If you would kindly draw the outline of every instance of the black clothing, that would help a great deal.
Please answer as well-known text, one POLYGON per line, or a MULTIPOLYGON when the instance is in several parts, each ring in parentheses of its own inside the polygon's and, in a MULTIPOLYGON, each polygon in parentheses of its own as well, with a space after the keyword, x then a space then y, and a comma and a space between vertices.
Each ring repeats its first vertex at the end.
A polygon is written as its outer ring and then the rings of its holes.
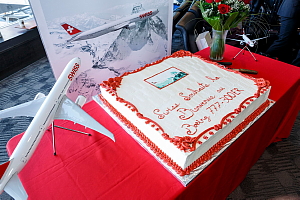
POLYGON ((281 5, 277 13, 279 16, 284 17, 296 18, 300 17, 300 1, 298 0, 284 0, 281 5))
MULTIPOLYGON (((297 28, 299 27, 300 23, 300 0, 284 0, 280 7, 277 14, 281 16, 281 23, 280 32, 278 36, 278 38, 269 48, 266 52, 268 54, 272 57, 278 57, 280 61, 281 60, 283 61, 287 61, 292 52, 293 47, 297 39, 297 28)), ((298 56, 300 56, 300 53, 298 53, 298 56)))

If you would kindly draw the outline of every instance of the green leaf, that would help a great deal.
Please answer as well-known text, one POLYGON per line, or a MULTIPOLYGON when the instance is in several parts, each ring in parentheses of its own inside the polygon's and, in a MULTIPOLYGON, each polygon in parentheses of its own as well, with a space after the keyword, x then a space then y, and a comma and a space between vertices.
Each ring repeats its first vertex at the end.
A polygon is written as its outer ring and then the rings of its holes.
POLYGON ((248 15, 248 13, 240 13, 240 16, 237 18, 236 19, 232 24, 230 28, 236 27, 237 26, 239 22, 243 21, 248 15))
POLYGON ((220 18, 218 17, 213 17, 209 18, 203 18, 216 30, 223 30, 222 24, 220 22, 220 18))
POLYGON ((203 16, 204 12, 205 14, 204 10, 205 11, 203 7, 203 1, 200 1, 199 3, 199 7, 203 16))
POLYGON ((233 13, 229 13, 229 17, 228 18, 225 22, 224 24, 224 28, 225 30, 229 30, 230 29, 232 24, 236 18, 239 14, 240 13, 237 12, 233 13))

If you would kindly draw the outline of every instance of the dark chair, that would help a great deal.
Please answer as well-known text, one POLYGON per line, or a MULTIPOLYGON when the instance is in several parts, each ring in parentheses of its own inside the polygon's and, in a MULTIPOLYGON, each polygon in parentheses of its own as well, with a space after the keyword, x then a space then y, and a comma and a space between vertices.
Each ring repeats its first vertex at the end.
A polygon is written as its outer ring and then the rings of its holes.
POLYGON ((183 1, 178 8, 176 8, 173 12, 173 27, 172 32, 174 33, 176 29, 175 30, 175 26, 178 22, 184 15, 189 9, 190 6, 192 2, 188 0, 184 1, 183 1))
POLYGON ((212 29, 211 28, 208 24, 202 17, 201 12, 198 6, 198 2, 195 2, 184 15, 175 26, 175 28, 181 32, 183 39, 184 46, 184 50, 190 51, 190 52, 194 53, 198 51, 198 48, 195 42, 197 36, 205 30, 205 31, 209 31, 212 29))

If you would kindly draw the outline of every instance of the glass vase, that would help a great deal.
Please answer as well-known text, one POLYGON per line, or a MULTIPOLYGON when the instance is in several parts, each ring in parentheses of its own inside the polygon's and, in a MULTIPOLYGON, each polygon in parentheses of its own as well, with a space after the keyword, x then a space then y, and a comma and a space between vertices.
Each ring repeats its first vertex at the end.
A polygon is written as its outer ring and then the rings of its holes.
POLYGON ((210 59, 216 61, 222 60, 223 59, 223 55, 225 51, 225 42, 228 31, 229 30, 224 30, 218 31, 220 30, 214 30, 213 28, 212 33, 212 42, 210 48, 210 59))

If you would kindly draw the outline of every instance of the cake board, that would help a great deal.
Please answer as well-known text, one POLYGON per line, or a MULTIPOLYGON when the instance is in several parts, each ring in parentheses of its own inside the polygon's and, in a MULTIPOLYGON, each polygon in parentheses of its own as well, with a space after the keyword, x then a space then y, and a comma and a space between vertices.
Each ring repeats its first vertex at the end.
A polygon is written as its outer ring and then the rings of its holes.
POLYGON ((135 135, 135 133, 117 118, 109 109, 109 108, 104 105, 100 99, 98 95, 94 96, 93 95, 93 100, 99 104, 114 120, 137 142, 161 164, 168 171, 185 187, 196 177, 208 166, 220 155, 232 144, 253 124, 267 111, 275 104, 275 101, 268 99, 270 102, 269 106, 265 108, 263 112, 262 112, 252 121, 240 132, 228 142, 227 142, 221 150, 214 154, 211 158, 201 165, 194 170, 188 175, 181 176, 178 174, 169 166, 158 157, 155 154, 139 137, 135 135))

